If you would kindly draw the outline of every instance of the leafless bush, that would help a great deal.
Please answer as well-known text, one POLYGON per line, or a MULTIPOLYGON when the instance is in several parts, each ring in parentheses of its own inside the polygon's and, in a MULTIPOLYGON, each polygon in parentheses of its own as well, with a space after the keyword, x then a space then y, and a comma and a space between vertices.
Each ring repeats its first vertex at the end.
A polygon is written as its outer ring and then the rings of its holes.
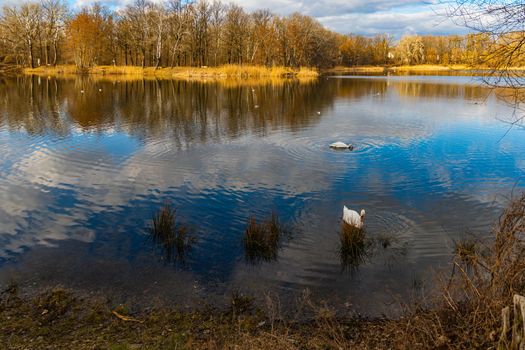
POLYGON ((495 228, 492 244, 484 246, 477 242, 466 242, 456 245, 452 274, 447 278, 440 278, 442 292, 432 301, 432 305, 418 306, 402 319, 388 322, 387 332, 395 336, 393 340, 399 347, 433 348, 445 346, 449 348, 490 348, 496 346, 501 330, 501 313, 504 306, 512 305, 513 294, 524 294, 525 288, 525 194, 513 200, 501 216, 498 224, 495 228))

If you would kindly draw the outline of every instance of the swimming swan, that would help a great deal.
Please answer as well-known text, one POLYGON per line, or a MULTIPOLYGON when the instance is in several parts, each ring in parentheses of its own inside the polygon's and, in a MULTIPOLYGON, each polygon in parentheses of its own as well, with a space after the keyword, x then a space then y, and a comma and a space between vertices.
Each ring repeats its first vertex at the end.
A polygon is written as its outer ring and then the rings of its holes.
POLYGON ((353 210, 348 209, 345 205, 343 208, 343 221, 347 224, 356 228, 360 229, 364 226, 365 214, 365 209, 361 210, 360 214, 353 210))
POLYGON ((339 141, 337 142, 331 143, 329 147, 333 149, 346 149, 353 150, 353 145, 344 143, 339 141))

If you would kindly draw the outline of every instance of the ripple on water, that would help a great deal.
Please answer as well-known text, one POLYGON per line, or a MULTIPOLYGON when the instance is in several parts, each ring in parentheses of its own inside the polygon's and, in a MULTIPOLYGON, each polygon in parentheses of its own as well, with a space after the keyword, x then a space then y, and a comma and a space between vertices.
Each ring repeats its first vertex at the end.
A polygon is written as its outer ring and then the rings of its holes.
POLYGON ((292 133, 283 138, 283 135, 278 135, 274 137, 268 137, 268 141, 275 146, 283 150, 289 159, 305 164, 310 164, 316 168, 321 158, 328 158, 332 161, 339 162, 346 162, 349 158, 364 154, 372 153, 376 149, 381 147, 381 143, 369 138, 353 138, 351 143, 354 147, 352 151, 348 150, 340 150, 332 149, 328 146, 339 138, 333 138, 330 139, 325 136, 320 136, 308 134, 300 134, 292 133))

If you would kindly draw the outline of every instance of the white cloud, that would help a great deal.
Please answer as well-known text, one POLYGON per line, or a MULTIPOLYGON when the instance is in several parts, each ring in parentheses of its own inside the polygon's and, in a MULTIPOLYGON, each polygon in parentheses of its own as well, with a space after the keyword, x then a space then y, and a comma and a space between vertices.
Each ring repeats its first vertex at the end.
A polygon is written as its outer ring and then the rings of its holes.
POLYGON ((380 33, 389 33, 399 38, 404 34, 452 34, 465 33, 466 29, 456 25, 443 14, 445 9, 427 8, 423 8, 418 11, 409 13, 389 12, 382 11, 364 14, 358 13, 350 13, 339 15, 319 18, 320 22, 329 28, 336 31, 344 33, 355 33, 368 35, 372 35, 380 33))
MULTIPOLYGON (((406 33, 429 34, 452 34, 465 33, 466 29, 455 24, 445 16, 446 10, 446 5, 440 4, 434 0, 425 2, 417 0, 330 0, 315 1, 311 0, 302 1, 292 0, 269 0, 262 3, 258 0, 231 0, 231 2, 240 5, 249 12, 261 9, 268 9, 274 13, 281 15, 287 15, 296 12, 316 18, 326 27, 341 33, 353 33, 367 35, 373 35, 379 33, 386 33, 391 34, 398 38, 406 33)), ((133 0, 107 0, 101 2, 114 9, 119 9, 133 2, 133 0)), ((96 0, 72 0, 75 9, 92 4, 96 0)), ((159 2, 166 0, 153 0, 159 2)))

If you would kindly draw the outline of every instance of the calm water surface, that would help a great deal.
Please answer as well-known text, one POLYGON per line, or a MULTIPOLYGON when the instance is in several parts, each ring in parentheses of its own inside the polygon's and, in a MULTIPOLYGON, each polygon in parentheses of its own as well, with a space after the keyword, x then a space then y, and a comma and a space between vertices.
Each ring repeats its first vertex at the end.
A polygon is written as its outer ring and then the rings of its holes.
POLYGON ((260 295, 269 292, 290 299, 308 288, 314 295, 336 304, 348 302, 361 312, 371 314, 385 312, 395 300, 405 300, 430 277, 434 270, 449 263, 453 241, 468 232, 486 236, 513 191, 523 187, 519 181, 525 172, 525 130, 516 127, 503 137, 509 126, 499 120, 510 116, 513 109, 496 99, 472 77, 366 77, 324 78, 312 83, 283 82, 227 84, 160 81, 24 78, 0 79, 0 285, 15 280, 23 285, 41 287, 59 285, 90 291, 101 291, 124 301, 168 300, 182 303, 223 301, 233 290, 260 295), (147 227, 153 215, 167 200, 177 208, 180 221, 188 224, 198 238, 185 264, 165 262, 162 252, 147 239, 147 227), (371 237, 392 236, 391 247, 374 247, 360 266, 349 268, 341 265, 338 236, 343 205, 367 211, 367 235, 371 237), (249 215, 266 218, 274 209, 291 232, 279 251, 277 261, 254 264, 246 261, 241 240, 249 215), (327 145, 337 140, 354 143, 354 152, 331 151, 327 145))

